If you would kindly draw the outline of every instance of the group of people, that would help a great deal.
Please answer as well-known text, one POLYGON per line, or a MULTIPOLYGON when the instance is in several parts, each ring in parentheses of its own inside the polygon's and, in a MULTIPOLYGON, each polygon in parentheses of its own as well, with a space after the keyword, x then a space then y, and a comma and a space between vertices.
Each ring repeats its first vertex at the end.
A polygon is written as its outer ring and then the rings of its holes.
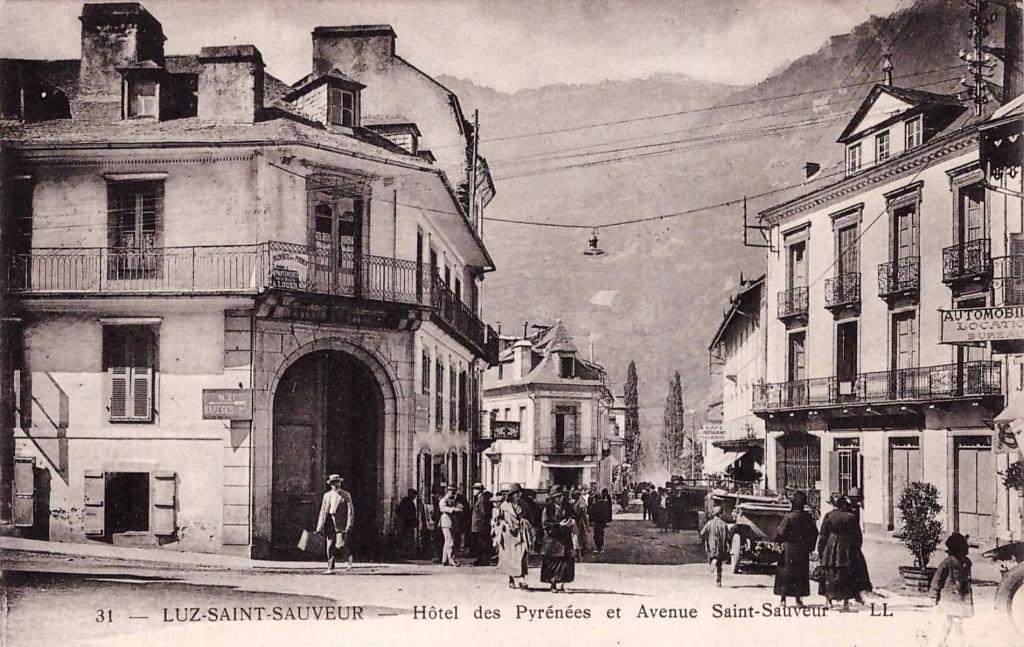
POLYGON ((672 489, 647 486, 640 492, 643 520, 650 518, 656 526, 664 532, 672 531, 677 532, 684 529, 686 514, 685 502, 680 493, 672 489))

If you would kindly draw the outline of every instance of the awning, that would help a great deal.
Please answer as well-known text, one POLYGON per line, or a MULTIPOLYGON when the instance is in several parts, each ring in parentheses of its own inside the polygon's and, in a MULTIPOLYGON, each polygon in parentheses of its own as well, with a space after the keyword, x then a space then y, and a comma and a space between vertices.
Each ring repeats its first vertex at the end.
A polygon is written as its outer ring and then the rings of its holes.
POLYGON ((994 419, 994 423, 1009 423, 1019 419, 1024 420, 1024 397, 1014 397, 1010 396, 1007 405, 994 419))
POLYGON ((993 452, 998 454, 1003 453, 1016 453, 1024 444, 1024 398, 1011 396, 1007 405, 994 419, 995 436, 993 446, 993 452))
POLYGON ((727 451, 710 461, 705 462, 703 470, 705 474, 715 474, 724 471, 726 468, 742 458, 748 451, 727 451))

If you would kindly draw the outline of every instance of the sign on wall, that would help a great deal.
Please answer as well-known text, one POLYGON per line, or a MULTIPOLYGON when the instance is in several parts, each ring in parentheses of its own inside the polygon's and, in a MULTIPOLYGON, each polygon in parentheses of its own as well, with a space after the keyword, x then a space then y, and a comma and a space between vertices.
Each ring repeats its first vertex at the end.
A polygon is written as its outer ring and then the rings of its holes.
POLYGON ((722 440, 725 436, 725 429, 723 423, 705 423, 702 427, 701 436, 704 441, 711 441, 722 440))
POLYGON ((491 421, 491 436, 493 440, 520 440, 521 436, 521 429, 519 421, 491 421))
POLYGON ((970 308, 950 310, 940 310, 941 324, 941 343, 973 343, 1010 340, 1024 340, 1024 306, 1005 306, 1001 307, 970 308))
POLYGON ((252 420, 252 398, 250 389, 203 389, 202 396, 202 419, 252 420))

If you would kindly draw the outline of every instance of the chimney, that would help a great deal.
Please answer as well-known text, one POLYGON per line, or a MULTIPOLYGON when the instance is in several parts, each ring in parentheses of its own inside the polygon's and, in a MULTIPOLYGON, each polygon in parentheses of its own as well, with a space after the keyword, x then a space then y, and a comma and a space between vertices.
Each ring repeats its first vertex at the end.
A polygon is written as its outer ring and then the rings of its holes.
POLYGON ((81 17, 81 60, 79 78, 78 113, 83 111, 95 116, 119 119, 121 115, 122 95, 122 79, 119 68, 149 60, 161 67, 164 63, 164 37, 160 23, 139 3, 84 4, 81 17))
POLYGON ((522 379, 527 376, 532 369, 532 344, 528 340, 524 339, 516 342, 512 347, 513 353, 513 379, 522 379))
POLYGON ((209 46, 202 48, 199 56, 200 70, 198 84, 198 101, 197 112, 198 118, 223 123, 254 123, 263 107, 264 65, 259 51, 254 45, 209 46))
POLYGON ((359 81, 365 71, 383 71, 391 66, 395 52, 395 32, 389 24, 377 25, 329 26, 316 27, 312 33, 313 53, 313 74, 322 74, 336 68, 359 81))
POLYGON ((893 73, 894 75, 894 66, 891 60, 891 54, 887 52, 884 55, 884 59, 882 67, 883 73, 883 84, 889 87, 894 87, 893 73))

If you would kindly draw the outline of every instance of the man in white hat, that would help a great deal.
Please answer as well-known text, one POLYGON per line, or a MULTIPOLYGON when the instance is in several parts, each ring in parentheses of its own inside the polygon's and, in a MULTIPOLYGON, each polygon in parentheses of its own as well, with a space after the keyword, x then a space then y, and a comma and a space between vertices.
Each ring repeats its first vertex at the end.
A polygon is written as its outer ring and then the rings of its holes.
POLYGON ((318 519, 316 532, 325 535, 327 542, 327 569, 323 572, 328 575, 333 573, 337 556, 344 548, 347 553, 347 568, 351 568, 353 560, 352 550, 348 545, 348 536, 354 521, 354 509, 350 493, 342 488, 343 478, 337 474, 331 474, 328 478, 329 490, 324 493, 318 519))
POLYGON ((454 485, 447 485, 446 494, 439 502, 440 520, 440 528, 444 538, 444 545, 441 561, 441 565, 460 566, 455 557, 455 537, 454 532, 458 522, 456 516, 464 513, 464 507, 457 501, 456 494, 457 490, 454 485))

